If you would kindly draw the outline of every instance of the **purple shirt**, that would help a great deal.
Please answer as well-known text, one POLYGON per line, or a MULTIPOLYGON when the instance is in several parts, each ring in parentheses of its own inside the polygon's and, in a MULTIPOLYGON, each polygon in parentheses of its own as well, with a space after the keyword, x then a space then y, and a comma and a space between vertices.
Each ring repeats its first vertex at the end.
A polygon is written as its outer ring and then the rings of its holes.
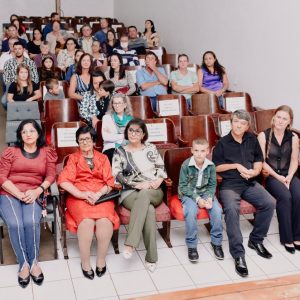
POLYGON ((204 69, 202 67, 201 69, 203 73, 202 87, 212 91, 216 91, 222 89, 223 87, 223 83, 220 76, 217 74, 211 74, 204 69))

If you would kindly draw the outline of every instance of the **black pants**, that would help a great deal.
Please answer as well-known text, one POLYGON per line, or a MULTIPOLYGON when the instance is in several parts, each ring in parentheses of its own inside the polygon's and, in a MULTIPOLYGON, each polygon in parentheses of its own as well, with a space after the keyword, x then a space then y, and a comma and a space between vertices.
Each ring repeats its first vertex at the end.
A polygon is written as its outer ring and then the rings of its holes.
POLYGON ((269 176, 266 182, 266 188, 274 197, 277 201, 276 206, 277 215, 279 224, 280 241, 282 244, 293 243, 293 241, 300 241, 300 181, 298 177, 294 176, 290 184, 289 189, 282 183, 273 177, 269 176))
POLYGON ((230 189, 220 189, 220 199, 223 205, 224 210, 227 233, 229 241, 229 250, 233 258, 244 257, 245 253, 245 250, 243 246, 243 239, 240 228, 240 204, 241 198, 252 204, 257 209, 254 227, 250 235, 249 239, 257 243, 261 243, 267 234, 274 211, 275 205, 275 200, 259 183, 255 182, 254 184, 247 187, 243 186, 229 190, 230 189))
POLYGON ((112 165, 113 153, 114 155, 115 148, 111 148, 106 150, 102 153, 105 154, 108 158, 109 160, 111 165, 112 165))

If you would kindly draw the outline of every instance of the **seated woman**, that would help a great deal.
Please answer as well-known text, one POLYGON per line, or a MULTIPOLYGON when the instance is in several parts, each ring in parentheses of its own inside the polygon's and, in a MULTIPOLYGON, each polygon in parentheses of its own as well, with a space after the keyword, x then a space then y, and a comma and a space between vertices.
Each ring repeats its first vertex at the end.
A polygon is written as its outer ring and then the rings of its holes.
POLYGON ((94 67, 102 67, 106 68, 107 66, 107 59, 106 55, 102 50, 100 42, 98 40, 94 40, 92 44, 92 48, 93 64, 94 67))
POLYGON ((203 58, 201 67, 198 71, 198 78, 199 82, 200 92, 208 94, 214 94, 218 97, 220 106, 222 108, 224 108, 224 100, 223 96, 224 92, 228 89, 229 83, 227 75, 224 68, 218 61, 214 52, 210 51, 206 51, 203 55, 203 58))
POLYGON ((138 247, 141 235, 143 235, 144 242, 146 249, 145 265, 152 273, 155 269, 157 260, 156 229, 155 209, 162 201, 163 197, 163 193, 160 185, 167 176, 164 167, 163 161, 154 145, 146 142, 148 135, 146 124, 141 119, 132 119, 127 125, 125 129, 124 138, 129 141, 128 145, 117 148, 114 155, 112 164, 113 174, 122 185, 124 189, 121 195, 121 201, 122 205, 131 211, 127 237, 125 243, 123 254, 126 259, 131 258, 133 250, 138 247))
POLYGON ((68 93, 69 97, 81 101, 83 98, 84 93, 90 91, 91 89, 92 73, 93 69, 92 64, 92 57, 90 54, 86 53, 80 56, 80 58, 76 68, 76 73, 72 75, 70 82, 69 91, 68 93))
POLYGON ((84 53, 84 51, 80 49, 78 49, 75 51, 75 55, 74 64, 70 65, 67 69, 65 77, 65 80, 69 82, 70 83, 71 78, 73 74, 75 74, 77 66, 78 63, 81 57, 84 53))
POLYGON ((84 97, 81 103, 80 108, 80 113, 81 117, 85 119, 88 123, 94 127, 96 127, 97 122, 102 119, 106 112, 109 104, 111 96, 114 90, 114 85, 112 81, 108 80, 104 80, 105 76, 101 71, 94 71, 93 76, 93 90, 84 94, 84 97))
POLYGON ((22 39, 26 41, 27 44, 29 42, 26 32, 26 30, 23 24, 22 25, 22 20, 19 18, 15 19, 10 23, 16 26, 18 31, 18 36, 22 39))
POLYGON ((119 41, 116 39, 116 35, 113 29, 109 29, 107 32, 106 37, 107 35, 106 41, 100 46, 104 49, 103 50, 107 57, 109 57, 112 55, 113 51, 113 49, 120 45, 119 41))
POLYGON ((105 73, 106 78, 111 80, 115 85, 115 92, 117 93, 121 93, 127 95, 131 95, 136 91, 136 87, 132 76, 131 73, 127 72, 124 67, 122 62, 122 58, 119 54, 113 53, 110 58, 110 66, 106 72, 105 73))
POLYGON ((42 33, 40 29, 38 28, 34 28, 33 31, 33 36, 32 40, 29 41, 27 45, 28 49, 28 53, 30 58, 33 59, 36 55, 41 53, 40 47, 43 40, 42 37, 42 33))
POLYGON ((79 145, 79 151, 70 155, 66 166, 65 166, 58 179, 58 185, 69 193, 66 204, 67 209, 66 214, 66 225, 68 230, 74 233, 77 233, 80 253, 82 271, 84 276, 89 279, 94 279, 94 273, 90 263, 90 249, 95 231, 97 241, 96 275, 100 277, 104 275, 106 271, 106 266, 105 259, 109 245, 114 229, 118 229, 119 225, 119 219, 114 209, 114 200, 108 201, 95 205, 95 202, 103 195, 109 193, 114 185, 114 177, 112 176, 111 167, 107 157, 101 153, 94 150, 93 146, 96 139, 96 134, 94 129, 88 126, 84 126, 79 128, 76 132, 76 141, 79 145))
POLYGON ((170 77, 170 81, 172 88, 172 93, 177 94, 182 94, 185 96, 188 108, 192 107, 191 106, 191 98, 192 94, 199 92, 199 88, 197 74, 194 72, 188 70, 189 59, 187 55, 185 54, 180 54, 178 57, 178 70, 174 71, 172 71, 170 77))
POLYGON ((147 42, 148 48, 158 47, 160 42, 160 38, 159 35, 155 29, 154 22, 151 20, 146 20, 145 23, 145 29, 142 35, 142 36, 147 42))
POLYGON ((50 42, 49 43, 49 51, 54 54, 56 54, 56 48, 61 48, 64 46, 65 42, 66 32, 65 30, 61 30, 61 26, 59 21, 53 21, 52 24, 52 31, 47 34, 46 37, 46 41, 50 42))
POLYGON ((156 105, 157 95, 163 95, 168 93, 166 87, 168 83, 168 78, 165 72, 164 68, 158 66, 159 61, 157 55, 153 52, 149 51, 145 56, 146 67, 143 68, 137 71, 136 76, 137 80, 137 84, 140 89, 141 95, 150 97, 152 107, 153 111, 157 111, 156 105))
POLYGON ((62 80, 63 79, 62 76, 61 71, 59 68, 55 67, 53 58, 50 56, 45 56, 42 61, 42 67, 38 68, 39 77, 40 81, 45 81, 48 79, 54 78, 58 80, 62 80))
POLYGON ((111 99, 108 106, 107 113, 103 116, 102 121, 102 127, 103 149, 103 153, 107 155, 109 159, 110 163, 112 163, 112 159, 115 149, 125 143, 124 136, 124 131, 127 124, 132 118, 132 109, 131 104, 129 100, 125 95, 121 94, 114 94, 111 99))
POLYGON ((16 72, 17 76, 16 77, 16 81, 12 83, 9 87, 7 97, 8 102, 21 101, 32 101, 37 100, 41 98, 41 94, 39 86, 39 84, 37 84, 31 80, 30 71, 29 67, 26 64, 22 63, 18 65, 16 72))
POLYGON ((67 39, 65 45, 64 44, 64 49, 60 50, 57 56, 58 67, 64 72, 66 72, 66 69, 73 64, 74 64, 75 60, 75 52, 79 47, 75 38, 70 37, 70 38, 67 39))
POLYGON ((263 164, 263 170, 269 175, 266 179, 266 189, 276 200, 276 208, 279 227, 279 234, 281 243, 289 253, 295 253, 295 249, 300 251, 300 181, 296 174, 298 167, 299 143, 299 139, 297 135, 290 130, 293 122, 293 110, 288 106, 284 105, 277 108, 271 122, 271 127, 258 135, 258 139, 261 147, 264 154, 265 160, 263 164))
POLYGON ((30 283, 30 276, 34 282, 39 285, 43 284, 44 276, 38 262, 40 238, 40 221, 42 217, 42 211, 44 207, 43 192, 55 181, 55 164, 57 157, 55 150, 45 147, 45 142, 41 128, 35 120, 23 120, 17 129, 17 142, 15 147, 9 147, 4 150, 0 162, 0 214, 7 226, 11 243, 19 265, 18 282, 21 287, 25 288, 30 283))

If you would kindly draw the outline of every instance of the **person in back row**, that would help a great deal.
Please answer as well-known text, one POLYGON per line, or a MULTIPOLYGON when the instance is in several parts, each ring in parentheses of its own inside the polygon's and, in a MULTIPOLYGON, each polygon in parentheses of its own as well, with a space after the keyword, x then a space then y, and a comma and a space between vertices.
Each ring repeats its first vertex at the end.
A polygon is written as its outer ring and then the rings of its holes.
POLYGON ((141 37, 138 37, 138 34, 136 26, 130 26, 128 27, 129 43, 129 50, 133 50, 132 49, 136 50, 136 51, 138 55, 142 55, 146 54, 146 48, 148 47, 147 42, 146 40, 141 37))
POLYGON ((178 193, 183 207, 186 229, 186 244, 188 248, 188 257, 191 262, 198 261, 199 257, 197 250, 198 237, 197 216, 200 208, 204 208, 208 211, 210 218, 211 228, 210 232, 211 236, 211 245, 213 249, 215 257, 220 260, 224 260, 224 254, 222 248, 222 234, 223 230, 222 221, 222 209, 215 195, 216 189, 216 173, 214 164, 205 157, 209 154, 209 145, 206 139, 195 139, 192 143, 192 156, 184 161, 181 167, 179 179, 178 193))
POLYGON ((240 228, 240 206, 241 198, 244 199, 256 208, 256 215, 253 229, 249 236, 248 247, 255 250, 257 254, 264 258, 271 258, 272 254, 264 247, 263 242, 264 238, 267 234, 274 211, 275 202, 272 196, 256 181, 256 177, 260 174, 262 168, 263 156, 260 146, 256 137, 251 133, 246 132, 249 128, 251 119, 249 113, 244 110, 237 110, 232 114, 231 121, 232 129, 230 133, 220 139, 213 151, 213 161, 216 166, 216 171, 221 175, 222 179, 219 195, 224 210, 227 233, 229 241, 229 250, 235 261, 235 268, 237 273, 243 277, 248 276, 248 271, 245 259, 245 250, 243 246, 243 238, 240 228))

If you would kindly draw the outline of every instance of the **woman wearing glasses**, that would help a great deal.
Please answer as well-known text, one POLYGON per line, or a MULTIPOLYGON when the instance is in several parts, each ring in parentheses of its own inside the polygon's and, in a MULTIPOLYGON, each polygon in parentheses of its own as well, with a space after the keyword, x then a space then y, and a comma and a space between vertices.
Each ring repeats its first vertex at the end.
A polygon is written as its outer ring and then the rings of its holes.
POLYGON ((34 282, 39 285, 43 284, 44 276, 38 263, 40 236, 40 222, 42 215, 43 192, 55 181, 55 164, 57 157, 55 150, 45 147, 45 141, 41 128, 36 121, 28 119, 21 122, 17 130, 17 141, 15 147, 9 147, 4 150, 0 162, 0 214, 7 226, 11 243, 19 264, 18 283, 23 288, 28 286, 31 277, 34 282))
POLYGON ((94 279, 94 272, 91 266, 90 259, 90 249, 94 234, 95 233, 97 241, 96 275, 100 277, 104 275, 106 271, 106 266, 105 259, 107 251, 114 229, 118 229, 119 225, 119 219, 114 209, 114 204, 113 200, 105 202, 95 205, 95 202, 102 196, 110 192, 114 184, 114 179, 112 175, 110 164, 107 157, 93 149, 94 143, 96 139, 96 131, 91 127, 85 126, 79 128, 76 132, 76 140, 79 145, 79 151, 70 155, 69 156, 67 163, 59 177, 58 184, 69 193, 66 204, 67 209, 66 214, 66 225, 68 230, 74 233, 77 233, 80 253, 82 271, 84 276, 89 279, 94 279))
POLYGON ((132 118, 132 109, 131 104, 129 100, 125 95, 121 94, 115 94, 111 99, 109 103, 107 113, 103 116, 102 121, 102 127, 103 149, 103 153, 108 156, 110 163, 112 163, 112 159, 115 149, 122 145, 126 144, 126 140, 124 140, 124 131, 127 124, 132 118))
POLYGON ((141 235, 143 235, 144 242, 146 249, 145 265, 151 272, 155 271, 157 259, 156 230, 155 209, 162 201, 163 197, 163 193, 160 187, 163 179, 167 177, 165 170, 163 161, 154 145, 146 142, 148 135, 146 124, 140 119, 132 119, 127 125, 125 129, 124 136, 125 140, 128 140, 128 144, 117 148, 113 157, 113 174, 116 178, 123 186, 123 190, 121 196, 121 201, 122 205, 131 211, 127 237, 125 243, 125 247, 122 255, 127 259, 131 258, 134 250, 139 244, 141 235))

